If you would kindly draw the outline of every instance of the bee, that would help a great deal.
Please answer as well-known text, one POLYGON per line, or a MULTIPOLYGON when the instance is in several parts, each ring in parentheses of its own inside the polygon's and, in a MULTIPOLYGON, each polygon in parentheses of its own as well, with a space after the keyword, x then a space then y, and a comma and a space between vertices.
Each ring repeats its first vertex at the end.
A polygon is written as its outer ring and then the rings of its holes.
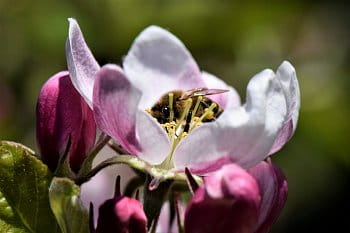
POLYGON ((191 89, 192 90, 184 91, 176 90, 168 93, 162 96, 158 102, 151 108, 150 113, 160 124, 164 124, 173 121, 181 121, 181 117, 182 117, 189 99, 191 98, 192 100, 191 106, 189 107, 186 119, 182 119, 185 121, 185 127, 184 131, 187 132, 191 121, 194 116, 200 118, 204 114, 207 109, 215 103, 214 107, 212 110, 212 114, 207 114, 202 120, 202 122, 209 122, 213 121, 220 116, 223 110, 219 105, 209 98, 205 97, 209 95, 220 94, 228 91, 229 90, 215 89, 201 88, 191 89))

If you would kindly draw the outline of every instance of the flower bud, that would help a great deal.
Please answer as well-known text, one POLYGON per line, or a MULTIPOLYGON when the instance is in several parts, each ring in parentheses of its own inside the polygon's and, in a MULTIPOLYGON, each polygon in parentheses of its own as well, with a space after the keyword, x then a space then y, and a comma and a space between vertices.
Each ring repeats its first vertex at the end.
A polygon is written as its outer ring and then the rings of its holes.
POLYGON ((253 233, 257 223, 260 200, 259 189, 255 179, 243 169, 234 164, 230 164, 223 167, 217 172, 209 176, 204 178, 204 186, 199 187, 195 193, 186 211, 185 218, 185 232, 195 233, 253 233))
POLYGON ((43 86, 40 92, 37 105, 37 124, 36 129, 38 146, 41 153, 41 158, 45 164, 47 164, 51 171, 55 171, 60 157, 62 156, 67 146, 70 137, 71 143, 68 154, 70 165, 73 171, 77 172, 88 153, 95 143, 96 133, 96 127, 92 111, 74 87, 71 82, 68 72, 60 72, 51 77, 43 86))
POLYGON ((272 225, 277 219, 285 203, 287 198, 288 188, 286 179, 281 170, 270 162, 260 162, 258 165, 248 170, 248 171, 256 180, 259 186, 260 191, 261 195, 261 203, 259 213, 258 224, 256 228, 256 233, 268 233, 272 225))
POLYGON ((121 233, 147 233, 147 219, 143 209, 142 204, 138 200, 124 196, 121 196, 120 191, 120 177, 117 177, 115 197, 106 201, 100 206, 97 225, 95 233, 112 233, 116 232, 121 233))

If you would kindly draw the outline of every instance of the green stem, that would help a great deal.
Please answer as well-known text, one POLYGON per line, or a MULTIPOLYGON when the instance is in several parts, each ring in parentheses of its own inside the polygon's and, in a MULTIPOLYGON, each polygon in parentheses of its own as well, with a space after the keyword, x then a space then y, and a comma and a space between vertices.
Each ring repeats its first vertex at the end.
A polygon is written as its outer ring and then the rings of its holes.
POLYGON ((96 156, 111 138, 111 137, 103 133, 102 133, 96 145, 91 151, 90 153, 84 161, 80 170, 78 174, 78 177, 81 177, 85 176, 91 171, 93 162, 96 156))
POLYGON ((64 151, 63 155, 59 159, 57 167, 54 173, 54 176, 59 177, 67 177, 71 179, 74 179, 75 177, 75 173, 71 170, 69 162, 69 156, 68 156, 71 146, 71 137, 69 136, 65 151, 64 151))
POLYGON ((111 158, 104 161, 99 164, 84 176, 79 176, 75 179, 75 183, 78 185, 80 185, 88 181, 99 172, 103 169, 109 166, 116 164, 126 164, 130 165, 130 163, 134 158, 134 156, 128 155, 119 155, 121 156, 116 156, 111 158))

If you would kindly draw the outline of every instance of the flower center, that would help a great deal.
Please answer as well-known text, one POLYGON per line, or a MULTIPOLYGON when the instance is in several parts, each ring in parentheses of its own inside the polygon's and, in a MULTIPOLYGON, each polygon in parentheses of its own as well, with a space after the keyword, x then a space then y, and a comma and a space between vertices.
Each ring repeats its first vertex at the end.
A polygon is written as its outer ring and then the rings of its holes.
POLYGON ((169 154, 163 162, 158 167, 169 170, 174 167, 172 159, 174 151, 179 142, 189 134, 192 130, 206 122, 215 121, 224 110, 215 102, 204 95, 206 94, 198 94, 198 91, 171 91, 160 98, 160 100, 150 109, 145 110, 157 120, 167 133, 171 144, 169 154))

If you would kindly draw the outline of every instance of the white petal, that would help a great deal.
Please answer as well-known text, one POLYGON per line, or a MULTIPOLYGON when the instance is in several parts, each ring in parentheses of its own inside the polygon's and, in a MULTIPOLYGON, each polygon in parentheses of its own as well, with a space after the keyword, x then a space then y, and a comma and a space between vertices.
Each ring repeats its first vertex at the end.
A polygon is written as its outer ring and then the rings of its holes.
POLYGON ((76 20, 72 18, 69 18, 69 34, 66 43, 66 51, 67 63, 71 79, 75 87, 84 98, 92 109, 92 99, 94 80, 94 76, 100 67, 93 56, 85 41, 82 33, 78 24, 76 20))
POLYGON ((294 67, 287 61, 284 61, 280 66, 277 71, 276 73, 277 77, 281 82, 284 93, 286 97, 287 103, 288 117, 286 118, 291 118, 293 121, 293 125, 294 125, 293 129, 294 131, 297 124, 297 122, 299 113, 300 103, 300 91, 299 86, 294 67))
POLYGON ((241 107, 227 109, 215 122, 205 124, 199 127, 187 136, 187 138, 181 141, 176 149, 174 156, 174 164, 177 169, 181 169, 188 167, 195 169, 199 169, 203 164, 207 164, 212 161, 214 162, 221 158, 230 157, 232 161, 246 168, 253 166, 264 159, 267 155, 286 116, 286 105, 283 92, 280 84, 271 70, 266 70, 254 76, 248 85, 247 90, 246 104, 241 107))
POLYGON ((286 99, 287 109, 287 117, 279 134, 275 141, 272 149, 269 154, 273 154, 282 148, 290 139, 293 135, 295 131, 297 124, 299 114, 300 104, 300 93, 299 86, 294 67, 288 62, 284 61, 280 66, 277 71, 276 75, 282 86, 284 94, 286 99))
POLYGON ((229 92, 224 93, 216 95, 212 95, 208 97, 210 98, 220 105, 223 109, 240 106, 241 105, 240 98, 240 97, 236 90, 232 87, 228 85, 222 80, 211 74, 206 72, 202 72, 202 77, 208 88, 218 89, 229 90, 229 92))
POLYGON ((139 89, 143 91, 143 96, 140 105, 140 109, 145 109, 150 107, 165 93, 176 89, 187 90, 199 87, 206 87, 201 78, 201 75, 196 63, 181 41, 169 32, 157 26, 150 26, 143 31, 135 40, 128 54, 125 58, 123 65, 126 74, 132 83, 139 89))
POLYGON ((136 130, 139 143, 142 149, 142 151, 139 155, 140 158, 152 164, 160 164, 165 158, 168 154, 170 150, 170 143, 167 135, 165 131, 156 120, 144 111, 138 111, 137 115, 136 124, 136 130))

